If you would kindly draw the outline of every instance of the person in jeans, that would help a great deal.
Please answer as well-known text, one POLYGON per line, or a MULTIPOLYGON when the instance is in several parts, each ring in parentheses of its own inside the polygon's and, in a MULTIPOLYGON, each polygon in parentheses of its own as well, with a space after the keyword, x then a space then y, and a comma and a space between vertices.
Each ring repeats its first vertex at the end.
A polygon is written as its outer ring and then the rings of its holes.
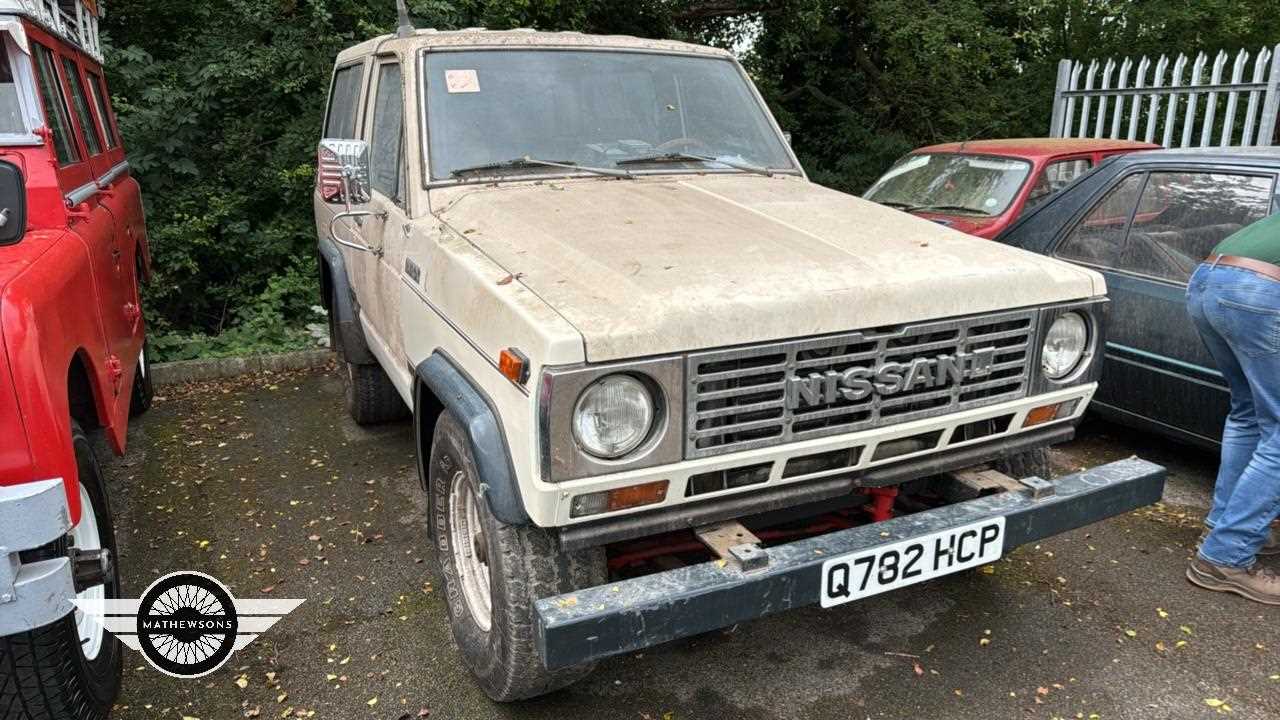
POLYGON ((1205 524, 1210 527, 1187 570, 1187 578, 1198 586, 1217 591, 1232 592, 1261 603, 1280 605, 1280 576, 1258 562, 1258 555, 1280 554, 1280 543, 1272 536, 1271 525, 1280 512, 1280 214, 1249 226, 1224 240, 1190 278, 1186 303, 1191 317, 1229 387, 1232 400, 1222 439, 1222 457, 1211 510, 1205 524))

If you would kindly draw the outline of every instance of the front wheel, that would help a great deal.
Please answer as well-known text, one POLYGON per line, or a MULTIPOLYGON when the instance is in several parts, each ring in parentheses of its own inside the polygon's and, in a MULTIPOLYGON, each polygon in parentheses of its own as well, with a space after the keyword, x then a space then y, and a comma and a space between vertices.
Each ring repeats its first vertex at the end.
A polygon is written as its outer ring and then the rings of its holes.
POLYGON ((594 665, 547 671, 536 650, 534 636, 534 604, 537 599, 602 584, 607 580, 605 556, 600 548, 568 553, 557 551, 552 535, 539 527, 507 525, 494 518, 483 498, 469 443, 458 420, 446 410, 436 423, 428 465, 429 527, 437 571, 442 577, 451 629, 464 663, 490 698, 502 702, 531 698, 568 686, 588 674, 594 665))
MULTIPOLYGON (((120 689, 122 662, 121 644, 114 636, 106 633, 100 623, 77 610, 57 621, 27 632, 0 638, 0 711, 6 712, 2 720, 105 720, 120 689)), ((68 545, 84 550, 109 549, 112 560, 112 569, 106 583, 88 588, 76 596, 83 600, 116 598, 120 597, 114 530, 104 482, 89 442, 83 431, 73 421, 72 432, 80 486, 81 520, 66 538, 39 552, 51 557, 66 552, 68 545)))

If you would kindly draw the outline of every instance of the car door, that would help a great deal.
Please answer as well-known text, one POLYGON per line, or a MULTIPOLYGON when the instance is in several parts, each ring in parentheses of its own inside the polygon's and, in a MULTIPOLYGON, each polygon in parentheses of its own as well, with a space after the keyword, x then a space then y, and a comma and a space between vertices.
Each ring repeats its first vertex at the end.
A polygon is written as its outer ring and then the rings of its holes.
POLYGON ((1106 276, 1111 303, 1106 350, 1107 363, 1095 405, 1122 420, 1158 429, 1200 443, 1219 442, 1228 401, 1226 386, 1185 311, 1185 291, 1190 274, 1223 238, 1271 212, 1275 180, 1272 174, 1250 169, 1191 167, 1138 169, 1117 179, 1109 192, 1090 209, 1056 247, 1058 257, 1095 268, 1106 276))
POLYGON ((403 335, 399 321, 399 307, 401 274, 404 258, 405 235, 408 224, 404 122, 404 75, 399 58, 395 56, 383 56, 374 59, 365 113, 364 134, 369 147, 370 200, 366 207, 375 215, 363 217, 355 229, 361 240, 370 250, 351 260, 362 264, 366 287, 361 290, 361 308, 367 327, 372 329, 370 340, 381 346, 384 364, 395 380, 402 380, 403 362, 403 335))

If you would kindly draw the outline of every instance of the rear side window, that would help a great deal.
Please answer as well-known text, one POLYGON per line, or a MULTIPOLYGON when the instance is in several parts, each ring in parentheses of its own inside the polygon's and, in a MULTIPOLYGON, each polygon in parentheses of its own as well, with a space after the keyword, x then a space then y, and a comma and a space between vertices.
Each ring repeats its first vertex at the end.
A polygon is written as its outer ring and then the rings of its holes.
POLYGON ((36 59, 35 69, 46 120, 52 133, 55 152, 60 165, 69 165, 81 161, 70 123, 68 107, 62 86, 59 80, 52 51, 37 43, 32 43, 36 59))
POLYGON ((401 198, 401 178, 403 139, 403 113, 401 71, 398 63, 389 63, 379 66, 376 99, 373 111, 373 126, 370 151, 370 170, 372 187, 399 203, 401 198))
POLYGON ((93 73, 88 73, 89 87, 93 102, 97 109, 102 135, 105 139, 107 149, 113 149, 119 145, 119 141, 115 134, 106 100, 105 88, 101 77, 93 73))
POLYGON ((99 129, 90 110, 83 82, 75 63, 64 57, 62 63, 65 76, 71 89, 72 105, 86 141, 86 145, 91 156, 96 156, 102 152, 102 142, 99 135, 99 129))
POLYGON ((329 109, 324 131, 324 138, 347 139, 355 139, 356 112, 359 99, 363 65, 358 64, 339 69, 335 74, 331 93, 329 109))
POLYGON ((1227 173, 1178 171, 1151 173, 1144 189, 1118 265, 1122 270, 1181 283, 1187 282, 1192 271, 1226 237, 1267 215, 1270 208, 1272 177, 1227 173))
POLYGON ((1088 158, 1079 158, 1054 161, 1047 165, 1038 178, 1024 206, 1024 211, 1033 207, 1065 187, 1078 177, 1088 172, 1093 165, 1088 158))

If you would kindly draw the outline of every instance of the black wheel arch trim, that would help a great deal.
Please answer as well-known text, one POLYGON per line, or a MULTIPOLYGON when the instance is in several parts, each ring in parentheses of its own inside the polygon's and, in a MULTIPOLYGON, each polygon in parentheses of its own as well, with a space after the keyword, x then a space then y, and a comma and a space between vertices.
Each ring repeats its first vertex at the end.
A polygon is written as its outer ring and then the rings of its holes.
POLYGON ((318 243, 320 261, 327 267, 333 290, 333 307, 328 308, 329 313, 335 313, 337 331, 342 334, 341 351, 343 359, 354 364, 364 365, 373 364, 377 362, 369 347, 363 330, 360 324, 358 304, 351 286, 344 258, 337 246, 328 238, 319 238, 318 243))
MULTIPOLYGON (((443 351, 438 350, 415 367, 415 375, 421 386, 432 393, 444 411, 451 412, 463 426, 480 476, 481 494, 489 509, 498 520, 509 525, 529 525, 531 521, 524 507, 508 444, 498 412, 491 400, 468 375, 443 351)), ((419 451, 420 474, 425 483, 427 477, 425 452, 428 446, 424 444, 419 451)), ((419 407, 415 407, 415 425, 421 423, 419 407)), ((415 405, 420 405, 420 393, 415 391, 415 405)), ((422 439, 430 442, 429 436, 422 439)))

